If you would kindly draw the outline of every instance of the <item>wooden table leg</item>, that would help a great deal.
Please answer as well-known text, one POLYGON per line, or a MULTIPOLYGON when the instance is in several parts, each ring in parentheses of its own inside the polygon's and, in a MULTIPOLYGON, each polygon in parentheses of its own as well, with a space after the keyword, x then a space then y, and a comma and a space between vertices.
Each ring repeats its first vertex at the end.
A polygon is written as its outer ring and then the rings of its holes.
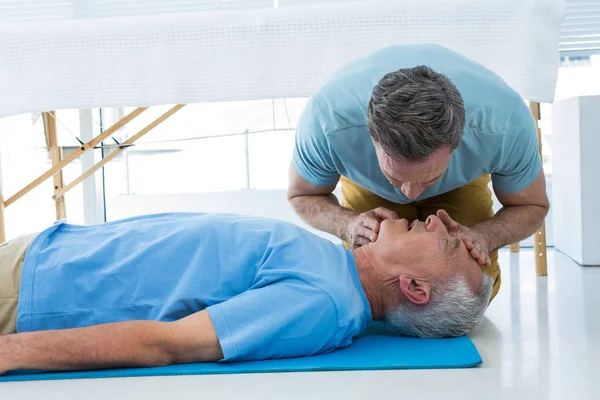
MULTIPOLYGON (((56 120, 55 111, 43 113, 44 128, 48 147, 49 147, 52 165, 54 167, 62 161, 62 154, 57 142, 56 120)), ((66 218, 66 205, 64 196, 54 198, 56 210, 56 220, 58 221, 66 218)), ((62 189, 64 185, 62 168, 53 175, 54 193, 62 189)))
POLYGON ((546 235, 545 222, 536 232, 534 235, 535 262, 536 264, 536 274, 539 276, 547 276, 547 258, 546 239, 546 235))
MULTIPOLYGON (((534 235, 534 247, 535 251, 536 273, 539 276, 547 276, 547 260, 546 237, 545 223, 544 222, 534 235)), ((529 106, 535 121, 538 140, 538 148, 540 159, 543 163, 542 146, 542 139, 541 130, 539 126, 539 122, 541 118, 540 104, 536 102, 530 102, 529 106)))

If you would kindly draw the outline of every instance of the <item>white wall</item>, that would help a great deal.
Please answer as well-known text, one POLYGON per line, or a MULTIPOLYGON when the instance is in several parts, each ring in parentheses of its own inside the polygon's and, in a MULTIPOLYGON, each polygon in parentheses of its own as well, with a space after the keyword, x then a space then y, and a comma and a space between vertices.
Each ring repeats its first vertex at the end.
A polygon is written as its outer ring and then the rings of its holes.
POLYGON ((581 146, 581 191, 583 258, 584 264, 592 265, 600 265, 600 239, 598 235, 598 226, 600 226, 600 162, 599 158, 600 146, 600 129, 598 125, 598 116, 600 112, 600 96, 581 97, 581 118, 580 122, 581 146))
POLYGON ((598 158, 600 147, 600 137, 597 123, 600 110, 600 96, 578 97, 556 102, 553 107, 552 126, 554 147, 553 156, 553 165, 555 190, 552 197, 553 209, 553 216, 555 223, 555 247, 580 264, 587 265, 600 265, 600 249, 597 231, 597 227, 600 223, 600 162, 598 158))
POLYGON ((582 232, 581 185, 580 162, 579 109, 580 103, 578 97, 557 102, 553 110, 552 126, 553 134, 553 143, 555 147, 553 154, 553 168, 558 190, 553 194, 552 201, 554 207, 553 214, 555 225, 558 229, 555 235, 555 246, 564 253, 570 255, 577 263, 582 263, 582 232))

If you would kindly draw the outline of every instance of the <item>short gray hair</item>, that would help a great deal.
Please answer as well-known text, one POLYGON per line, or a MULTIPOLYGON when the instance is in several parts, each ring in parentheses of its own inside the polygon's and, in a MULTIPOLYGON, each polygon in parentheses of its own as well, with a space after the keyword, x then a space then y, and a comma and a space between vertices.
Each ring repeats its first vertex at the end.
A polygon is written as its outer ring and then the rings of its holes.
POLYGON ((461 94, 452 82, 445 76, 435 72, 427 66, 418 66, 413 68, 403 69, 386 74, 373 89, 368 108, 367 119, 369 131, 373 140, 381 145, 384 151, 390 156, 417 162, 423 160, 440 148, 447 147, 454 149, 459 146, 465 123, 465 111, 461 94))
POLYGON ((416 305, 412 303, 406 303, 399 306, 387 313, 384 322, 387 326, 400 335, 428 338, 453 337, 465 335, 481 323, 490 300, 493 284, 493 279, 482 272, 482 280, 477 294, 471 289, 461 274, 450 280, 434 283, 428 304, 422 305, 416 305))

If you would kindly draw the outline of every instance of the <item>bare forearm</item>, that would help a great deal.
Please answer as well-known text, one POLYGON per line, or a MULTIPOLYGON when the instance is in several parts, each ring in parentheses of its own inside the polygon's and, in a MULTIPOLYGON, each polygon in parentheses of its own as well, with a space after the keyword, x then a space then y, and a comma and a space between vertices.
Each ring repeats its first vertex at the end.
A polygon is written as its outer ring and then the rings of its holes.
POLYGON ((473 225, 471 229, 486 236, 489 241, 491 250, 497 249, 524 239, 530 236, 541 226, 548 211, 547 207, 531 205, 522 205, 520 206, 511 206, 502 208, 494 217, 487 221, 473 225))
POLYGON ((289 200, 296 211, 305 222, 317 229, 327 232, 340 238, 346 240, 345 236, 348 220, 357 216, 357 213, 340 205, 334 194, 324 195, 298 196, 289 200))
POLYGON ((146 366, 158 366, 173 363, 172 355, 167 351, 157 332, 167 328, 165 323, 150 321, 132 321, 101 325, 85 328, 19 333, 0 337, 0 360, 4 360, 8 370, 19 369, 50 370, 74 370, 146 366))

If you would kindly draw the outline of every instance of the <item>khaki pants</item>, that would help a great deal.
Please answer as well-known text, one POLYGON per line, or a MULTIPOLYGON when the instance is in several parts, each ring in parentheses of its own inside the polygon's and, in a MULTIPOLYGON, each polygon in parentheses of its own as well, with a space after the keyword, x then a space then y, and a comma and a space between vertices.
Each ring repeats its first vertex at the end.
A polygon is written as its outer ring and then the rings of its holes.
MULTIPOLYGON (((382 198, 344 177, 341 178, 342 186, 342 206, 360 212, 365 212, 380 207, 384 207, 396 212, 400 218, 404 218, 411 222, 416 219, 423 221, 431 214, 435 214, 438 209, 443 209, 457 222, 466 226, 471 226, 476 223, 490 219, 494 214, 492 197, 488 185, 490 181, 490 175, 484 175, 474 181, 449 192, 405 205, 394 203, 382 198)), ((497 250, 490 253, 491 266, 482 267, 483 271, 494 279, 493 292, 490 301, 497 295, 501 282, 501 276, 497 250)))
POLYGON ((0 335, 16 333, 17 308, 20 285, 22 266, 27 251, 31 243, 38 234, 32 234, 19 237, 10 241, 0 244, 0 335))

